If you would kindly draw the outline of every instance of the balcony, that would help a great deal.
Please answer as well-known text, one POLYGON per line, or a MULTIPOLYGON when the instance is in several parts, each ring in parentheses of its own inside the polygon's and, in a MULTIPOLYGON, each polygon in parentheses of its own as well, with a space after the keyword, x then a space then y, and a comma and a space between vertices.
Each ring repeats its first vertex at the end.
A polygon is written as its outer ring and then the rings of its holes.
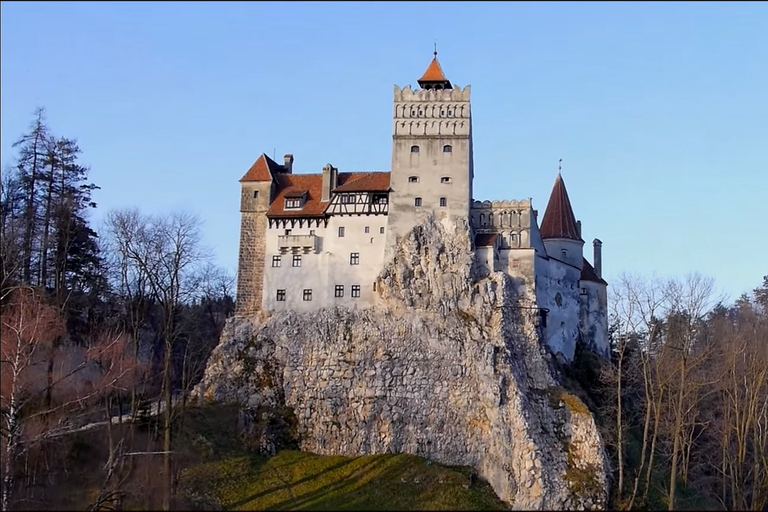
POLYGON ((279 250, 282 252, 296 252, 300 251, 305 253, 316 252, 317 242, 317 235, 280 235, 278 242, 279 250))

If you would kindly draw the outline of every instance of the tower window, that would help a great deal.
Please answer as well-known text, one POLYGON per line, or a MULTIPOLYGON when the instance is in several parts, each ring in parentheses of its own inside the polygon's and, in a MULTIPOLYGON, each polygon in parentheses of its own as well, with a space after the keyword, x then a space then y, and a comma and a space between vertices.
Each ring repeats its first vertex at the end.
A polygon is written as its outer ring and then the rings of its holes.
POLYGON ((335 297, 343 297, 344 295, 344 286, 342 285, 336 285, 335 288, 335 297))
POLYGON ((447 205, 447 198, 443 197, 442 196, 439 200, 439 203, 440 207, 446 207, 447 205))
POLYGON ((259 192, 256 190, 253 191, 253 192, 253 198, 255 199, 259 198, 258 197, 259 192))
POLYGON ((370 233, 370 228, 369 226, 365 226, 364 231, 366 234, 370 233))
POLYGON ((410 151, 412 153, 419 153, 420 149, 419 146, 415 145, 412 145, 410 151))
POLYGON ((351 297, 355 298, 359 298, 361 289, 360 290, 360 285, 352 285, 351 288, 351 297))
POLYGON ((567 258, 567 250, 562 250, 561 252, 562 256, 564 259, 567 258))
POLYGON ((418 176, 409 176, 408 180, 410 184, 411 183, 415 183, 419 182, 419 180, 418 176))
POLYGON ((276 293, 276 300, 279 301, 285 301, 286 297, 286 290, 284 289, 278 289, 276 293))
POLYGON ((304 289, 303 292, 303 300, 306 301, 311 301, 312 299, 312 289, 304 289))
POLYGON ((350 265, 359 265, 359 253, 350 253, 350 265))
POLYGON ((281 265, 281 256, 279 255, 273 255, 272 260, 272 267, 280 267, 281 265))
POLYGON ((301 267, 301 255, 299 254, 294 254, 292 260, 292 267, 301 267))
POLYGON ((450 184, 452 181, 451 177, 441 177, 441 183, 446 184, 450 184))
POLYGON ((422 198, 420 197, 416 197, 414 201, 414 205, 417 207, 421 207, 422 205, 422 198))
POLYGON ((446 153, 451 153, 452 151, 452 146, 450 145, 444 145, 443 148, 443 152, 446 153))
POLYGON ((380 234, 384 234, 385 227, 384 229, 384 227, 380 227, 380 234))
POLYGON ((345 235, 345 229, 343 226, 338 228, 338 237, 344 237, 345 235))

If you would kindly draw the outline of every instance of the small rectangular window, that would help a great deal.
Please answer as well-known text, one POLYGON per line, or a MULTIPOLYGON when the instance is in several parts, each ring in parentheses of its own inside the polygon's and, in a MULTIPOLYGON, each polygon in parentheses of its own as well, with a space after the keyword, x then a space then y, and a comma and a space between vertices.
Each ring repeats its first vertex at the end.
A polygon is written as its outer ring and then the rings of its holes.
POLYGON ((310 289, 304 289, 303 292, 303 300, 306 301, 311 301, 312 299, 312 290, 310 289))
POLYGON ((302 207, 302 199, 300 198, 286 198, 285 201, 285 208, 288 209, 298 209, 302 207))
POLYGON ((364 231, 367 235, 370 231, 370 227, 369 226, 365 226, 364 231))
POLYGON ((416 197, 414 203, 415 206, 417 207, 421 207, 422 205, 422 198, 420 197, 416 197))
POLYGON ((339 227, 338 230, 338 237, 344 237, 345 235, 345 228, 343 227, 339 227))
POLYGON ((351 288, 351 297, 355 298, 359 298, 360 296, 360 285, 352 285, 351 288))
POLYGON ((513 259, 512 262, 512 268, 518 268, 519 264, 519 260, 517 259, 513 259))
POLYGON ((439 203, 440 207, 446 207, 447 205, 447 199, 444 197, 442 197, 439 199, 439 203))
POLYGON ((255 199, 259 198, 258 197, 259 192, 255 190, 254 192, 253 190, 253 198, 255 199))
POLYGON ((310 230, 309 234, 311 235, 309 236, 314 236, 315 234, 315 230, 310 230))
POLYGON ((451 177, 441 177, 441 183, 445 184, 450 183, 451 183, 452 180, 451 177))
POLYGON ((355 202, 355 196, 351 194, 345 194, 341 196, 341 203, 344 204, 350 204, 355 202))
POLYGON ((350 265, 359 265, 359 253, 351 253, 350 256, 350 265))
POLYGON ((384 227, 380 227, 380 234, 384 234, 385 230, 385 228, 384 227))
POLYGON ((408 179, 409 183, 417 183, 419 180, 420 179, 416 176, 410 176, 408 179))
POLYGON ((278 289, 276 295, 276 300, 279 301, 285 301, 286 297, 286 290, 284 289, 278 289))
POLYGON ((279 255, 274 255, 272 258, 272 267, 280 267, 281 265, 281 256, 279 255))
POLYGON ((301 267, 302 260, 301 259, 301 255, 299 254, 294 254, 292 260, 292 266, 295 267, 301 267))
POLYGON ((335 288, 335 297, 343 297, 344 295, 344 286, 342 285, 336 285, 335 288))
POLYGON ((284 234, 285 232, 285 236, 289 236, 291 233, 291 229, 285 229, 284 234))

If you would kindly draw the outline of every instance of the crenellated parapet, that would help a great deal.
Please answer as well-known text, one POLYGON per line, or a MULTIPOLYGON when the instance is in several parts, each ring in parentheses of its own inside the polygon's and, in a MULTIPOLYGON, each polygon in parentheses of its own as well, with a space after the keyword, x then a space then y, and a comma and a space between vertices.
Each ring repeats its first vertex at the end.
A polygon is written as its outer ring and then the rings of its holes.
POLYGON ((473 201, 470 210, 470 216, 473 228, 476 232, 489 233, 498 233, 503 239, 502 248, 530 248, 530 235, 532 211, 530 199, 519 200, 473 201))
POLYGON ((444 89, 440 90, 430 89, 418 89, 412 90, 410 84, 402 88, 396 85, 394 87, 394 100, 396 103, 409 101, 416 102, 448 102, 452 101, 461 102, 470 102, 470 85, 465 86, 463 89, 459 86, 455 86, 451 89, 444 89))

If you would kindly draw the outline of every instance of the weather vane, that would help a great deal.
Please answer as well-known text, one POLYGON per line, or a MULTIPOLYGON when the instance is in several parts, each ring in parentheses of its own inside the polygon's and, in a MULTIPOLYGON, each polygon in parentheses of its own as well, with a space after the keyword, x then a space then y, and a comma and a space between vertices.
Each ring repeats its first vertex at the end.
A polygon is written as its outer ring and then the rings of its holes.
POLYGON ((558 167, 558 171, 560 174, 561 170, 561 167, 562 159, 559 159, 558 167))
POLYGON ((433 53, 436 58, 437 56, 437 50, 436 41, 435 39, 434 46, 434 51, 433 53))

